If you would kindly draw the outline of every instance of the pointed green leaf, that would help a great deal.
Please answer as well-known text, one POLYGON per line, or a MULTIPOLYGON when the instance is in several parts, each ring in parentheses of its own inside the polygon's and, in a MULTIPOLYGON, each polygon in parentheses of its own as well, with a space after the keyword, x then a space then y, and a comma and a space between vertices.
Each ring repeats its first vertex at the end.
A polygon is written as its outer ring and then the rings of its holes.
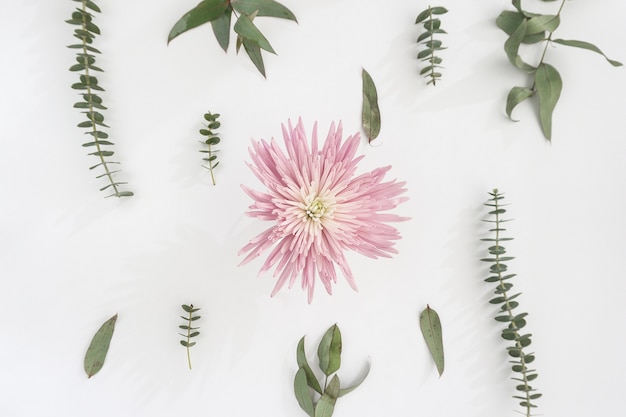
POLYGON ((321 395, 322 391, 321 387, 317 379, 309 365, 307 360, 305 351, 304 347, 304 343, 305 337, 303 336, 299 342, 297 348, 297 358, 296 356, 298 366, 301 370, 302 368, 306 374, 307 382, 308 386, 313 389, 321 395))
POLYGON ((313 404, 313 399, 307 381, 307 377, 306 372, 304 368, 300 367, 295 376, 294 383, 294 392, 299 405, 310 417, 315 417, 315 408, 313 404))
POLYGON ((105 322, 95 334, 89 346, 84 359, 84 369, 89 378, 99 372, 103 365, 108 351, 113 334, 117 318, 117 314, 116 314, 105 322))
POLYGON ((229 1, 223 0, 205 0, 200 2, 197 6, 186 13, 177 21, 171 29, 168 38, 168 43, 181 34, 189 30, 205 23, 219 18, 223 14, 227 7, 229 1))
POLYGON ((353 385, 352 386, 340 389, 339 392, 338 397, 341 397, 351 392, 362 384, 367 377, 371 368, 371 364, 368 362, 365 372, 361 378, 353 385))
POLYGON ((508 95, 506 105, 506 113, 509 118, 514 121, 518 121, 512 118, 512 112, 516 106, 534 94, 533 90, 527 87, 518 87, 516 86, 511 89, 508 95))
POLYGON ((336 324, 328 329, 322 338, 318 347, 318 352, 319 366, 322 371, 327 376, 335 372, 340 368, 341 358, 342 343, 340 330, 336 324))
POLYGON ((376 87, 369 73, 364 69, 362 69, 362 88, 363 92, 362 117, 362 127, 370 143, 379 135, 381 127, 381 117, 378 105, 378 100, 376 87))
POLYGON ((237 20, 234 26, 234 31, 242 36, 243 40, 250 40, 256 44, 262 49, 275 54, 275 52, 269 42, 254 24, 249 16, 241 14, 237 20))
MULTIPOLYGON (((509 35, 513 34, 523 20, 527 19, 523 13, 505 10, 500 14, 496 20, 497 26, 509 35)), ((526 34, 522 40, 522 43, 529 44, 537 43, 545 39, 545 33, 537 33, 533 34, 526 34)))
POLYGON ((580 48, 592 51, 597 53, 603 56, 612 66, 616 67, 623 66, 621 62, 609 59, 599 48, 592 44, 584 41, 572 40, 559 39, 555 39, 551 42, 567 46, 580 48))
POLYGON ((250 15, 257 11, 257 16, 267 16, 281 18, 291 20, 297 22, 295 15, 285 6, 273 0, 231 0, 232 7, 238 12, 243 14, 250 15))
POLYGON ((232 9, 233 8, 227 7, 223 14, 216 19, 211 21, 212 28, 215 36, 220 46, 226 52, 229 46, 230 32, 232 9))
POLYGON ((545 137, 550 141, 552 130, 552 117, 554 109, 559 99, 562 88, 562 80, 557 70, 552 66, 548 64, 542 63, 537 69, 535 76, 535 83, 536 89, 539 99, 539 109, 541 126, 545 137))
POLYGON ((520 24, 510 37, 507 40, 504 45, 505 51, 510 62, 519 69, 529 73, 532 73, 536 68, 524 62, 519 55, 519 47, 526 35, 526 30, 528 24, 526 20, 522 20, 520 24))
POLYGON ((552 32, 557 29, 560 23, 560 17, 555 15, 539 15, 529 19, 527 25, 526 34, 530 35, 539 33, 548 32, 552 32))
POLYGON ((260 47, 255 43, 249 40, 244 38, 238 37, 238 39, 242 39, 243 46, 245 51, 259 72, 266 78, 265 69, 260 47))
POLYGON ((331 417, 333 413, 337 398, 339 394, 340 388, 340 384, 338 376, 334 375, 327 387, 323 395, 322 395, 315 408, 315 413, 314 417, 331 417))
POLYGON ((420 326, 423 336, 430 351, 437 368, 439 375, 441 376, 444 370, 444 357, 441 322, 436 311, 432 309, 427 305, 427 307, 420 315, 420 326))

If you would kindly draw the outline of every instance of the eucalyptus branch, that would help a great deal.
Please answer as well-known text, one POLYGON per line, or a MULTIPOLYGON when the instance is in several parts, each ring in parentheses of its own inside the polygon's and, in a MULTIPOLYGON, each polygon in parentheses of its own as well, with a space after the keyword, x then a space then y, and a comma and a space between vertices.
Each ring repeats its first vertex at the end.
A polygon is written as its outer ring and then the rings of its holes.
POLYGON ((114 192, 108 196, 124 197, 134 195, 129 191, 121 191, 120 186, 127 183, 115 181, 113 175, 121 170, 113 170, 110 165, 119 163, 108 160, 115 153, 109 147, 114 144, 108 140, 108 134, 102 129, 107 126, 104 122, 104 116, 102 111, 107 109, 102 102, 102 98, 93 91, 104 91, 93 74, 95 72, 102 72, 103 70, 95 65, 95 55, 102 53, 92 45, 96 35, 100 35, 100 28, 93 23, 93 12, 101 12, 100 8, 93 2, 89 0, 72 0, 81 4, 81 8, 76 8, 72 14, 72 18, 65 22, 79 27, 74 30, 74 37, 78 39, 81 43, 69 45, 69 48, 78 50, 76 59, 77 63, 71 66, 69 71, 81 73, 78 82, 73 84, 72 89, 79 90, 83 100, 74 104, 74 108, 83 109, 82 113, 86 115, 87 120, 78 124, 78 128, 87 128, 86 134, 90 135, 92 139, 81 146, 95 149, 87 155, 97 156, 99 162, 89 169, 101 167, 104 172, 95 178, 107 178, 108 184, 100 189, 101 191, 111 188, 114 192))
POLYGON ((442 45, 442 41, 435 39, 435 34, 446 34, 447 32, 441 28, 441 22, 439 18, 435 18, 434 15, 443 15, 449 11, 443 7, 433 7, 429 6, 426 10, 422 11, 417 17, 415 23, 423 23, 424 31, 417 39, 417 43, 423 44, 426 48, 418 53, 417 58, 423 61, 427 61, 428 65, 421 70, 419 74, 431 79, 426 83, 436 85, 436 81, 441 78, 441 73, 436 70, 441 67, 442 59, 434 54, 435 52, 445 49, 442 45))
POLYGON ((181 308, 189 315, 185 316, 179 316, 187 322, 183 325, 179 325, 179 328, 186 331, 185 335, 184 333, 178 333, 186 339, 181 340, 180 344, 186 348, 188 364, 190 371, 192 368, 190 353, 190 348, 196 344, 196 342, 191 342, 191 338, 198 336, 201 333, 198 331, 199 327, 192 327, 192 322, 197 320, 201 318, 201 316, 194 316, 194 313, 200 310, 200 308, 194 308, 193 304, 187 305, 182 304, 181 308))
POLYGON ((201 165, 205 168, 210 171, 211 180, 214 186, 216 185, 214 170, 219 164, 216 153, 220 151, 214 149, 213 146, 217 145, 221 141, 217 134, 213 132, 213 129, 218 129, 221 125, 218 119, 220 115, 219 113, 213 114, 210 112, 204 113, 204 118, 208 124, 204 128, 199 130, 199 133, 207 138, 201 142, 208 147, 199 151, 208 155, 201 160, 206 161, 206 165, 201 165))
POLYGON ((542 130, 547 140, 551 140, 552 132, 552 116, 562 90, 562 80, 558 71, 551 65, 545 62, 548 46, 552 44, 557 44, 584 49, 595 52, 601 55, 614 67, 623 66, 620 62, 609 59, 599 48, 588 42, 576 40, 558 39, 552 38, 561 21, 561 14, 566 0, 562 0, 556 14, 539 14, 526 11, 521 7, 521 0, 511 0, 516 11, 504 10, 496 20, 496 25, 510 36, 505 42, 504 48, 510 62, 521 71, 533 76, 533 82, 531 87, 514 86, 507 95, 506 110, 508 117, 512 120, 512 112, 517 105, 529 98, 537 95, 539 103, 539 114, 542 130), (536 66, 526 63, 519 54, 521 44, 532 44, 544 42, 543 50, 539 62, 536 66))
POLYGON ((528 365, 535 360, 534 353, 527 353, 526 349, 531 343, 531 334, 524 334, 520 332, 526 325, 526 313, 515 314, 513 311, 519 306, 517 299, 521 293, 511 294, 513 286, 511 280, 517 274, 509 274, 506 263, 515 257, 506 256, 506 249, 500 244, 513 238, 501 237, 501 232, 506 231, 501 224, 510 220, 501 219, 506 211, 500 201, 505 197, 496 189, 489 193, 491 197, 485 205, 493 209, 488 213, 491 217, 484 221, 495 225, 489 231, 493 233, 493 237, 480 239, 492 243, 488 249, 490 257, 481 259, 482 261, 490 263, 490 276, 484 281, 497 284, 494 292, 496 296, 488 302, 500 305, 499 314, 495 317, 496 321, 509 324, 502 332, 501 337, 507 341, 512 342, 512 346, 507 347, 508 354, 511 358, 512 370, 518 376, 511 378, 518 383, 516 387, 518 394, 512 397, 521 401, 519 403, 524 410, 524 416, 531 417, 531 411, 537 407, 534 401, 542 396, 529 384, 539 376, 534 369, 529 369, 528 365))

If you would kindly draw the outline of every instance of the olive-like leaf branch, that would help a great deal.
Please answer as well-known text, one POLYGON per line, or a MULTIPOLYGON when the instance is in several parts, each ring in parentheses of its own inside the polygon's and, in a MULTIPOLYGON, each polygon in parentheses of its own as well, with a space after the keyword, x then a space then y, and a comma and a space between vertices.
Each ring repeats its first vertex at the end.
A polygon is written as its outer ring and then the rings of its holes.
POLYGON ((496 321, 507 324, 506 328, 501 332, 501 337, 512 344, 507 349, 508 354, 511 358, 512 370, 516 376, 512 378, 517 383, 516 388, 518 394, 512 397, 521 401, 519 403, 524 410, 524 416, 530 417, 533 410, 537 407, 535 400, 543 396, 529 384, 536 379, 538 375, 534 369, 530 369, 528 365, 536 359, 534 353, 528 353, 527 349, 531 343, 531 334, 522 334, 521 330, 526 326, 526 319, 527 313, 513 313, 519 306, 518 298, 522 293, 512 294, 513 285, 511 281, 516 275, 508 272, 507 262, 515 258, 507 255, 502 242, 512 240, 512 238, 502 236, 502 232, 506 231, 502 224, 510 220, 502 218, 506 211, 501 203, 505 196, 495 189, 488 194, 492 197, 484 204, 490 208, 489 218, 484 220, 494 226, 488 230, 493 236, 481 240, 491 243, 488 249, 489 257, 480 260, 490 264, 490 275, 485 281, 496 285, 494 290, 495 296, 488 302, 501 306, 495 318, 496 321))
POLYGON ((204 113, 204 118, 207 123, 205 127, 199 130, 199 133, 206 138, 202 143, 206 145, 206 149, 198 151, 207 155, 202 159, 207 164, 202 166, 208 170, 209 170, 212 182, 215 187, 216 183, 214 173, 214 169, 218 166, 217 155, 218 150, 214 149, 214 146, 220 143, 220 139, 216 133, 214 133, 214 129, 218 129, 221 125, 218 119, 220 115, 219 113, 213 114, 210 112, 204 113))
POLYGON ((89 141, 85 142, 82 146, 93 150, 87 155, 92 155, 98 158, 98 163, 89 169, 102 168, 103 172, 95 178, 107 178, 108 184, 100 189, 101 191, 110 189, 114 192, 107 196, 125 197, 134 195, 131 191, 121 191, 120 186, 127 183, 116 181, 112 175, 120 171, 113 169, 111 165, 120 163, 108 160, 115 153, 110 149, 114 142, 108 141, 109 135, 102 129, 109 127, 104 122, 103 111, 107 109, 104 105, 102 99, 96 92, 104 90, 99 84, 93 72, 104 72, 101 68, 95 65, 95 55, 102 53, 92 45, 94 40, 100 33, 100 28, 93 23, 93 13, 102 11, 92 0, 72 0, 80 3, 80 7, 75 9, 71 18, 65 22, 78 27, 74 31, 74 36, 81 42, 67 46, 77 50, 76 63, 69 68, 70 71, 80 73, 78 82, 72 84, 71 89, 78 90, 83 100, 74 103, 74 108, 81 109, 87 120, 78 124, 78 128, 87 128, 86 134, 91 136, 89 141))

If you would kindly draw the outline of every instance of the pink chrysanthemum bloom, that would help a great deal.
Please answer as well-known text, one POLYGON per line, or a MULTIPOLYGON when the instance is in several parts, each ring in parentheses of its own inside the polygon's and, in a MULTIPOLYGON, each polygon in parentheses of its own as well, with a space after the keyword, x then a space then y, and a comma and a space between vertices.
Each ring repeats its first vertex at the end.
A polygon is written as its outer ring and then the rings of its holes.
POLYGON ((255 202, 250 207, 249 216, 272 222, 272 226, 252 240, 238 254, 248 253, 242 265, 257 257, 271 247, 275 246, 260 270, 259 275, 277 264, 274 275, 278 280, 272 293, 273 297, 288 280, 290 289, 299 275, 302 279, 302 288, 308 290, 308 303, 312 302, 317 274, 328 293, 332 294, 332 283, 337 281, 335 263, 339 267, 351 287, 356 291, 357 287, 343 252, 350 249, 372 258, 387 257, 397 252, 393 244, 401 237, 397 229, 385 223, 403 221, 409 219, 385 212, 409 198, 400 196, 406 191, 404 182, 382 181, 391 167, 383 167, 355 177, 356 165, 364 156, 355 156, 360 140, 359 133, 349 137, 342 144, 342 125, 332 124, 322 149, 318 150, 317 123, 313 127, 312 139, 310 147, 301 119, 294 128, 289 121, 288 129, 282 126, 286 156, 273 138, 269 143, 264 140, 253 142, 250 152, 252 163, 248 165, 257 177, 267 188, 267 192, 258 192, 242 184, 243 189, 255 202))

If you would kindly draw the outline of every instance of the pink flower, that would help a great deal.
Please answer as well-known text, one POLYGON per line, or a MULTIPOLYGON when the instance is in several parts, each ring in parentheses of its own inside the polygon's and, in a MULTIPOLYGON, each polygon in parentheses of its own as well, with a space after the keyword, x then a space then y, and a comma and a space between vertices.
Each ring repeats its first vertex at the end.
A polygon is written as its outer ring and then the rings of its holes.
POLYGON ((243 190, 255 201, 246 214, 272 223, 271 227, 253 239, 238 252, 248 254, 241 264, 245 264, 274 246, 259 273, 263 273, 277 264, 274 274, 278 279, 272 293, 273 297, 288 280, 290 289, 299 275, 302 280, 302 288, 308 290, 308 303, 312 302, 317 274, 328 293, 332 294, 332 283, 337 281, 335 264, 339 267, 351 287, 357 292, 356 282, 344 256, 344 251, 351 250, 372 258, 387 257, 398 251, 392 246, 400 237, 399 231, 385 223, 408 220, 393 214, 385 213, 409 198, 399 196, 406 191, 404 182, 382 182, 390 165, 355 177, 356 165, 364 156, 355 156, 360 140, 359 133, 349 137, 342 144, 342 125, 332 124, 322 149, 318 150, 317 127, 315 122, 310 147, 301 118, 295 128, 288 122, 288 128, 282 127, 286 156, 273 138, 270 142, 253 140, 250 155, 253 161, 248 166, 268 190, 261 193, 243 185, 243 190))

